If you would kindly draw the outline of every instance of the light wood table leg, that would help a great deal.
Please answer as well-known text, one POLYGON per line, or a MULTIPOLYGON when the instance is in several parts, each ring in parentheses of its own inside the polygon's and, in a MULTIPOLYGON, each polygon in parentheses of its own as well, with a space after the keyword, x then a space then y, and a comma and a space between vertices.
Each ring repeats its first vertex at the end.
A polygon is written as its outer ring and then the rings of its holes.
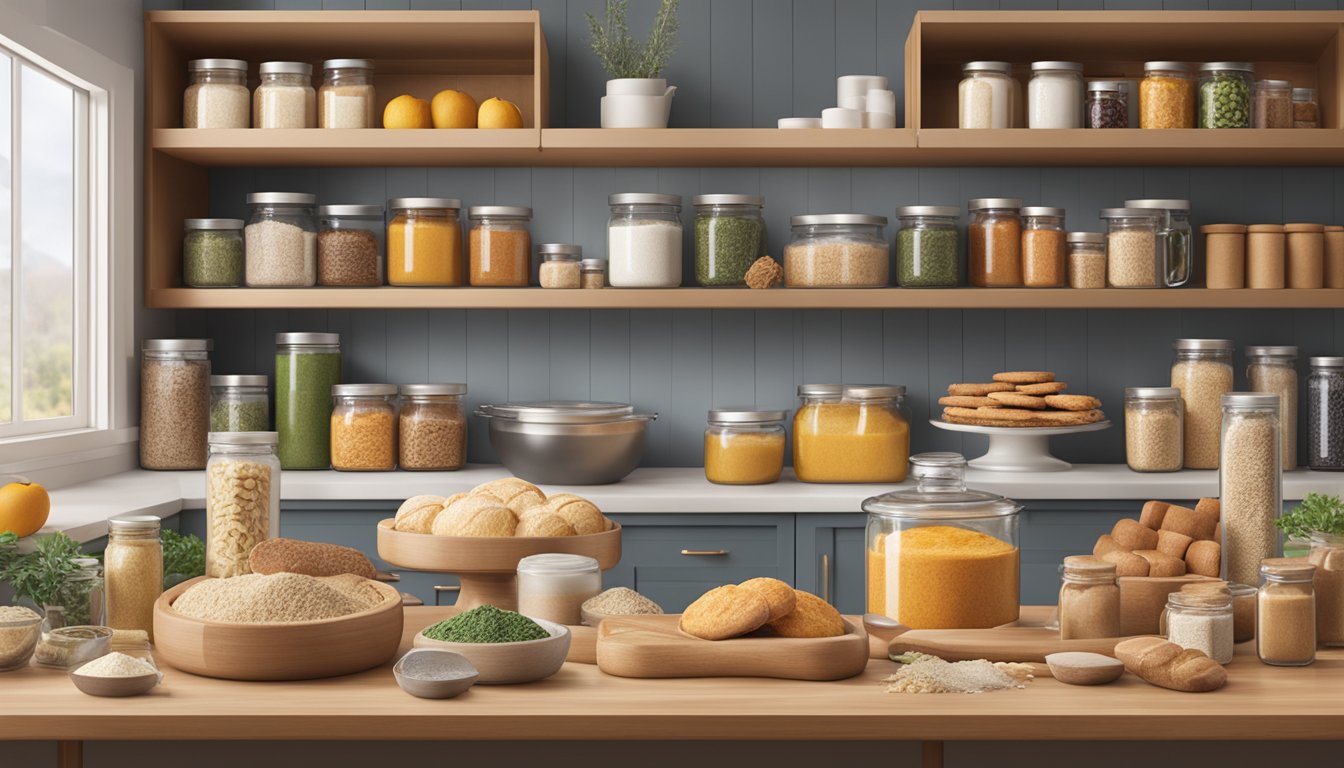
POLYGON ((943 768, 944 742, 940 741, 924 741, 922 744, 922 768, 943 768))
POLYGON ((83 741, 59 741, 57 745, 57 768, 83 768, 83 741))

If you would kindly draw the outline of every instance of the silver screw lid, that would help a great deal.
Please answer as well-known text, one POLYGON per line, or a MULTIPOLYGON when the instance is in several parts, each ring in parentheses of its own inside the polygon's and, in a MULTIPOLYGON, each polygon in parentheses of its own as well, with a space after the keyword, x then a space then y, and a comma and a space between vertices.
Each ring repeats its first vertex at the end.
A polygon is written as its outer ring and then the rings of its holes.
POLYGON ((273 431, 260 431, 256 432, 210 432, 207 436, 208 443, 215 445, 233 445, 237 446, 254 445, 276 445, 278 441, 278 433, 273 431))
POLYGON ((886 226, 888 221, 887 217, 878 215, 847 213, 835 213, 831 214, 814 214, 798 215, 791 217, 791 226, 830 225, 853 225, 886 226))
POLYGON ((708 413, 708 421, 719 423, 735 423, 739 424, 780 422, 787 418, 788 410, 766 409, 760 409, 745 407, 728 407, 711 409, 708 413))
POLYGON ((463 395, 467 393, 467 383, 433 383, 431 384, 404 384, 400 386, 400 394, 406 396, 463 395))
POLYGON ((397 385, 389 384, 365 383, 367 384, 338 384, 332 386, 332 395, 337 397, 344 396, 375 396, 384 397, 398 394, 397 385))
POLYGON ((653 205, 680 206, 683 199, 678 195, 657 193, 616 193, 608 196, 608 205, 636 205, 640 204, 653 205))
POLYGON ((248 62, 243 60, 222 58, 207 58, 188 61, 188 71, 210 70, 219 69, 234 70, 246 72, 248 68, 248 62))
POLYGON ((211 339, 147 339, 142 342, 142 351, 167 352, 210 352, 214 346, 211 339))
POLYGON ((962 73, 979 72, 993 72, 1005 74, 1011 74, 1012 70, 1012 66, 1010 62, 996 61, 973 61, 963 64, 962 69, 962 73))
POLYGON ((1209 62, 1201 64, 1199 71, 1204 72, 1229 71, 1254 72, 1254 64, 1246 62, 1209 62))
POLYGON ((436 197, 399 197, 388 200, 387 208, 399 210, 410 209, 447 209, 455 212, 461 209, 461 200, 456 198, 436 197))
POLYGON ((1318 356, 1310 358, 1310 365, 1314 368, 1344 368, 1344 357, 1336 356, 1318 356))
POLYGON ((1246 392, 1232 392, 1221 395, 1221 402, 1223 406, 1257 408, 1280 408, 1280 398, 1278 394, 1272 393, 1246 392))
POLYGON ((340 335, 335 333, 309 332, 284 332, 276 334, 275 341, 277 345, 284 346, 335 346, 340 344, 340 335))
POLYGON ((368 59, 346 58, 342 59, 331 59, 323 61, 322 66, 324 70, 339 69, 373 69, 374 65, 373 61, 368 59))
POLYGON ((531 207, 496 205, 487 206, 473 206, 469 208, 468 215, 470 219, 489 218, 522 218, 530 219, 533 212, 531 207))
POLYGON ((706 194, 692 197, 692 205, 699 206, 734 205, 764 206, 764 199, 763 195, 745 194, 706 194))
POLYGON ((934 217, 950 217, 955 218, 960 216, 961 211, 959 207, 955 206, 927 205, 912 205, 895 208, 896 217, 917 217, 921 216, 934 217))
POLYGON ((906 387, 902 385, 844 385, 843 390, 843 397, 858 399, 878 399, 898 397, 903 397, 906 393, 906 387))
POLYGON ((1173 344, 1173 349, 1180 351, 1230 351, 1234 348, 1233 341, 1224 339, 1177 339, 1173 344))
POLYGON ((211 375, 210 380, 210 386, 215 387, 267 387, 270 379, 265 375, 211 375))
POLYGON ((1264 346, 1249 346, 1245 348, 1245 354, 1249 357, 1279 357, 1296 359, 1298 355, 1298 348, 1295 346, 1284 346, 1266 345, 1264 346))
POLYGON ((161 528, 162 518, 152 515, 118 515, 108 519, 109 530, 122 532, 141 531, 152 531, 161 528))
POLYGON ((312 72, 312 67, 309 63, 298 62, 272 61, 272 62, 262 62, 259 67, 259 73, 263 75, 270 74, 291 74, 307 76, 311 76, 312 72))
POLYGON ((1133 199, 1124 201, 1124 207, 1129 208, 1151 209, 1162 210, 1190 210, 1191 204, 1188 199, 1133 199))
POLYGON ((584 258, 580 263, 582 271, 596 271, 605 272, 607 267, 607 260, 602 258, 584 258))
POLYGON ((1149 61, 1144 63, 1144 71, 1177 71, 1187 73, 1191 71, 1191 67, 1186 62, 1172 61, 1149 61))
POLYGON ((583 250, 581 245, 566 243, 543 243, 536 246, 537 254, 542 255, 560 254, 571 255, 577 257, 581 256, 583 250))
POLYGON ((844 388, 844 384, 800 384, 797 389, 797 396, 802 397, 838 397, 842 396, 844 388))
POLYGON ((347 205, 323 205, 318 207, 317 212, 319 216, 330 217, 352 216, 373 217, 382 217, 384 212, 383 206, 377 205, 347 205))
POLYGON ((1037 217, 1041 216, 1058 217, 1063 218, 1066 214, 1066 209, 1058 207, 1032 206, 1021 208, 1020 215, 1024 217, 1037 217))
POLYGON ((1023 202, 1020 198, 979 198, 968 200, 967 207, 969 211, 996 209, 1021 209, 1023 202))
POLYGON ((289 205, 314 206, 318 200, 315 194, 292 192, 259 192, 249 194, 246 199, 248 205, 289 205))
POLYGON ((1073 243, 1104 244, 1106 237, 1104 233, 1076 231, 1074 232, 1068 232, 1066 236, 1066 242, 1073 243))
POLYGON ((1125 397, 1136 399, 1172 399, 1181 397, 1181 392, 1179 388, 1173 387, 1130 387, 1125 389, 1125 397))
POLYGON ((190 218, 184 220, 184 228, 196 230, 241 230, 245 226, 245 222, 239 219, 219 218, 190 218))
POLYGON ((1082 64, 1077 62, 1063 61, 1039 61, 1031 63, 1031 68, 1032 72, 1052 71, 1071 71, 1082 72, 1084 68, 1082 64))

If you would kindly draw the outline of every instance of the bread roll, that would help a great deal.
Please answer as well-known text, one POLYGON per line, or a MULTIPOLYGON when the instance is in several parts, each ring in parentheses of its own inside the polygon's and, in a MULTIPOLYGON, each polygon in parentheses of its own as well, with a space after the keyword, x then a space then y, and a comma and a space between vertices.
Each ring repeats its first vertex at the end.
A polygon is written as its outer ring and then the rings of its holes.
POLYGON ((565 493, 554 495, 546 500, 544 507, 552 513, 564 519, 575 531, 577 535, 589 535, 604 532, 607 528, 608 522, 596 505, 587 499, 574 494, 565 493))
POLYGON ((488 495, 464 497, 451 504, 435 518, 431 533, 440 536, 478 537, 513 537, 518 521, 513 512, 502 506, 495 497, 488 495))
POLYGON ((251 551, 249 561, 252 572, 260 574, 291 573, 320 577, 350 574, 369 579, 376 578, 376 569, 370 559, 357 549, 333 544, 312 542, 283 538, 275 538, 260 542, 251 551))
POLYGON ((1209 514, 1218 519, 1221 519, 1221 507, 1219 498, 1210 498, 1206 497, 1201 499, 1196 503, 1195 511, 1204 514, 1209 514))
POLYGON ((1206 510, 1203 514, 1192 509, 1171 504, 1167 509, 1162 526, 1164 530, 1170 530, 1188 536, 1196 540, 1211 540, 1218 520, 1206 510))
POLYGON ((514 535, 520 537, 566 537, 576 535, 573 527, 563 519, 556 515, 544 511, 540 513, 526 514, 519 519, 514 535))
POLYGON ((498 498, 502 504, 517 515, 529 507, 545 502, 546 498, 538 487, 519 478, 509 477, 485 483, 471 490, 470 495, 477 495, 488 494, 498 498))
POLYGON ((1163 520, 1167 509, 1170 505, 1166 502, 1153 500, 1146 502, 1142 509, 1139 521, 1141 524, 1153 530, 1157 530, 1161 529, 1163 520))
POLYGON ((1195 540, 1190 537, 1174 531, 1162 530, 1158 532, 1158 542, 1156 550, 1173 557, 1183 559, 1190 545, 1195 540))
POLYGON ((1149 567, 1148 576, 1153 577, 1169 577, 1186 575, 1186 564, 1182 559, 1156 550, 1136 550, 1133 554, 1137 555, 1148 561, 1149 567))
POLYGON ((1215 541, 1207 540, 1193 542, 1187 551, 1185 558, 1188 572, 1207 577, 1219 577, 1221 570, 1221 545, 1215 541))
POLYGON ((1152 684, 1174 690, 1186 692, 1206 692, 1216 690, 1226 684, 1227 674, 1224 668, 1200 651, 1181 647, 1158 637, 1139 637, 1119 642, 1115 648, 1115 656, 1125 664, 1127 670, 1152 684))
POLYGON ((1134 519, 1120 519, 1115 525, 1111 535, 1120 548, 1128 551, 1156 549, 1158 541, 1158 535, 1156 530, 1146 527, 1134 519))
POLYGON ((1104 557, 1107 553, 1117 551, 1125 551, 1115 540, 1110 534, 1104 534, 1098 538, 1093 550, 1093 556, 1100 557, 1104 557))
POLYGON ((401 504, 394 518, 393 528, 398 531, 426 534, 430 533, 434 518, 442 512, 446 500, 443 496, 427 495, 420 495, 408 499, 401 504))
POLYGON ((1117 550, 1103 554, 1102 559, 1115 564, 1117 577, 1142 576, 1149 576, 1149 561, 1131 552, 1117 550))

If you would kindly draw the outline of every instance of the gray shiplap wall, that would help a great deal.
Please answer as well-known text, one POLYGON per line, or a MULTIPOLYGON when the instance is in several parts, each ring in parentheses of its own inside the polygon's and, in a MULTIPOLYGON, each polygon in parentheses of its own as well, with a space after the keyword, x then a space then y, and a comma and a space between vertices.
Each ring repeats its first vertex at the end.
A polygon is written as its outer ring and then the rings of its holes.
MULTIPOLYGON (((332 330, 343 334, 347 381, 466 380, 472 403, 549 397, 627 400, 663 415, 654 426, 647 465, 699 465, 705 412, 711 406, 754 402, 763 407, 792 407, 797 383, 827 380, 904 382, 911 390, 914 450, 982 450, 982 438, 938 432, 926 424, 938 392, 949 382, 981 378, 1002 368, 1053 369, 1076 390, 1097 394, 1118 418, 1124 386, 1166 383, 1173 337, 1218 336, 1245 343, 1296 343, 1307 354, 1344 353, 1344 311, 916 311, 902 310, 766 311, 300 311, 280 310, 177 312, 177 334, 212 336, 218 372, 270 372, 275 331, 332 330)), ((918 202, 963 204, 970 197, 1008 195, 1068 208, 1071 229, 1100 229, 1094 213, 1131 197, 1191 197, 1197 221, 1344 221, 1344 170, 1304 168, 940 168, 934 169, 434 168, 218 169, 211 174, 212 216, 241 216, 247 191, 310 190, 327 202, 379 202, 397 195, 442 194, 463 198, 465 204, 510 203, 534 206, 534 241, 574 241, 596 256, 605 252, 606 195, 613 191, 764 192, 772 253, 782 253, 789 215, 848 209, 890 215, 894 206, 918 202)), ((1336 9, 1337 0, 954 0, 683 0, 681 45, 667 77, 679 86, 672 123, 681 126, 771 126, 779 116, 815 114, 834 100, 835 75, 876 70, 901 90, 904 41, 915 9, 1140 9, 1336 9)), ((600 10, 601 0, 434 2, 427 0, 146 0, 145 8, 537 8, 551 49, 552 125, 594 126, 604 77, 587 47, 583 12, 600 10)), ((1058 454, 1075 461, 1123 461, 1123 436, 1115 430, 1056 441, 1058 454)), ((632 0, 632 27, 646 28, 657 0, 632 0)), ((493 460, 480 429, 471 438, 472 461, 493 460)))

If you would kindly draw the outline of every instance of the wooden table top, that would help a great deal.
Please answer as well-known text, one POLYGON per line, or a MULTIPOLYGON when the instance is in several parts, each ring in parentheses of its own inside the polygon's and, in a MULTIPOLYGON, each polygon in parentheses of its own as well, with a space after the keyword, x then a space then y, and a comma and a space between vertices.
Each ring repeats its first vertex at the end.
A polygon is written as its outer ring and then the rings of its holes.
MULTIPOLYGON (((549 680, 521 686, 477 686, 455 700, 431 701, 414 698, 399 690, 388 666, 348 677, 289 683, 246 683, 201 678, 165 667, 165 682, 149 695, 126 699, 100 699, 79 693, 63 672, 33 667, 0 675, 0 739, 52 740, 181 739, 291 740, 493 739, 622 740, 656 739, 1041 740, 1119 739, 1244 740, 1337 739, 1344 730, 1344 649, 1322 652, 1316 664, 1305 668, 1273 668, 1257 662, 1252 643, 1238 648, 1225 689, 1209 694, 1183 694, 1153 687, 1130 675, 1111 685, 1092 688, 1068 686, 1051 679, 1036 679, 1024 689, 969 695, 901 695, 885 693, 880 683, 897 665, 874 659, 861 676, 834 684, 762 679, 635 680, 606 676, 592 665, 569 663, 549 680)), ((449 614, 448 608, 408 607, 404 651, 413 633, 449 614)))

